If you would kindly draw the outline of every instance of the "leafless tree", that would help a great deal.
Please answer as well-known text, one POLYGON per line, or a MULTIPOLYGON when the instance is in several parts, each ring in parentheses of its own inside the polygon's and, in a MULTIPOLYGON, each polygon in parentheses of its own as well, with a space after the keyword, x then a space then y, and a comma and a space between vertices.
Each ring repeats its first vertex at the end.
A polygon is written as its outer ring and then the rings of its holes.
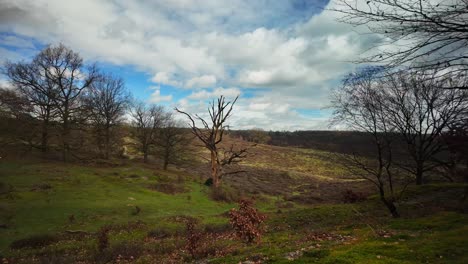
POLYGON ((185 115, 189 120, 189 125, 193 134, 199 139, 210 152, 211 176, 215 188, 219 188, 222 177, 229 174, 239 173, 241 171, 235 171, 227 172, 222 168, 225 166, 237 163, 247 156, 247 148, 235 149, 233 145, 228 149, 223 149, 220 144, 222 142, 225 131, 228 127, 226 123, 231 114, 238 97, 235 98, 232 102, 226 101, 224 96, 220 96, 216 101, 213 100, 210 104, 208 111, 210 119, 208 121, 196 114, 194 115, 183 111, 177 108, 175 110, 180 113, 185 115), (201 122, 201 126, 197 124, 201 122))
POLYGON ((82 93, 85 89, 89 88, 92 83, 98 76, 97 69, 93 66, 85 67, 83 60, 80 55, 62 44, 55 46, 48 46, 37 55, 34 61, 40 66, 46 77, 46 81, 55 87, 54 92, 53 101, 58 113, 58 117, 60 124, 60 132, 62 147, 62 159, 67 162, 70 152, 70 133, 73 125, 77 123, 81 119, 80 112, 83 110, 82 93))
POLYGON ((167 170, 168 165, 176 161, 179 156, 183 153, 187 145, 190 141, 185 130, 180 126, 174 118, 172 113, 165 113, 163 121, 162 126, 158 131, 157 136, 155 139, 155 144, 160 150, 160 152, 163 158, 163 166, 164 170, 167 170))
POLYGON ((139 148, 143 154, 145 163, 149 162, 148 161, 148 155, 150 154, 151 148, 154 145, 158 130, 162 127, 164 119, 164 111, 163 107, 154 105, 148 105, 142 102, 135 102, 131 110, 132 124, 135 129, 136 138, 138 141, 140 147, 139 148))
MULTIPOLYGON (((454 73, 466 76, 468 69, 468 0, 412 0, 406 1, 384 0, 337 0, 336 5, 332 10, 343 14, 338 20, 355 26, 367 26, 372 32, 382 35, 382 42, 374 49, 360 61, 366 63, 372 62, 383 63, 390 67, 404 65, 409 65, 415 69, 424 70, 435 68, 439 69, 443 68, 445 73, 454 73)), ((468 89, 467 85, 455 88, 468 89)))
POLYGON ((333 101, 334 110, 333 121, 336 124, 343 124, 352 129, 365 132, 370 135, 373 145, 375 148, 376 159, 359 156, 356 152, 351 155, 344 154, 339 156, 344 164, 351 171, 375 185, 379 192, 380 199, 394 217, 400 217, 395 203, 399 197, 395 188, 393 150, 393 142, 395 139, 395 130, 393 126, 389 121, 388 113, 386 110, 386 100, 381 83, 376 82, 376 78, 379 74, 379 70, 375 68, 367 68, 356 74, 352 74, 345 78, 342 87, 335 91, 333 101))
POLYGON ((104 158, 108 159, 110 155, 111 151, 116 135, 115 127, 121 123, 130 100, 130 96, 125 87, 124 79, 109 74, 105 74, 96 79, 91 85, 86 97, 87 108, 90 112, 90 116, 96 135, 96 139, 100 150, 104 158))
POLYGON ((468 91, 456 89, 438 89, 442 86, 457 86, 462 83, 466 83, 466 79, 449 79, 440 76, 438 70, 430 70, 423 73, 416 71, 397 72, 386 76, 380 81, 386 85, 384 90, 386 99, 385 106, 388 113, 388 119, 397 130, 405 142, 412 161, 408 164, 403 164, 403 168, 415 175, 416 184, 422 184, 424 180, 424 173, 433 169, 439 165, 436 161, 438 155, 448 149, 441 137, 444 132, 448 130, 452 124, 457 123, 464 118, 468 104, 468 91))
POLYGON ((50 73, 49 68, 50 65, 43 63, 42 55, 38 55, 30 62, 21 62, 13 63, 8 61, 5 65, 5 71, 6 75, 13 86, 25 96, 32 107, 31 112, 32 116, 41 122, 41 140, 40 149, 44 152, 48 151, 48 142, 51 123, 57 115, 57 108, 54 99, 58 94, 59 90, 53 79, 53 77, 50 73))

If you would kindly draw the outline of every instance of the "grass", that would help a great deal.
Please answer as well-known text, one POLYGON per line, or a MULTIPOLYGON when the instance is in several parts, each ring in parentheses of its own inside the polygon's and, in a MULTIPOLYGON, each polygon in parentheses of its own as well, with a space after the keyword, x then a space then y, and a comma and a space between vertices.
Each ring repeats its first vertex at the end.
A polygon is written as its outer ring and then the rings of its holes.
POLYGON ((210 198, 210 188, 205 186, 201 178, 183 170, 165 171, 135 162, 114 166, 89 166, 48 161, 19 160, 3 160, 0 164, 0 180, 2 187, 0 194, 0 224, 7 226, 0 229, 0 256, 19 263, 101 263, 116 261, 120 254, 123 261, 141 263, 178 263, 191 260, 185 251, 185 219, 190 216, 199 220, 198 230, 205 231, 202 239, 204 258, 210 259, 210 263, 238 263, 245 260, 260 261, 264 263, 468 263, 468 255, 465 250, 468 243, 468 215, 457 212, 456 204, 464 186, 460 184, 437 184, 409 187, 399 208, 403 215, 402 219, 392 219, 375 196, 362 203, 344 204, 339 202, 340 191, 351 184, 341 178, 346 173, 340 168, 333 168, 333 160, 327 160, 329 153, 311 150, 284 148, 286 155, 276 156, 270 153, 280 152, 282 148, 261 145, 256 158, 244 165, 259 170, 253 172, 248 179, 238 181, 236 186, 225 189, 233 192, 250 184, 256 184, 256 206, 267 215, 267 230, 260 243, 244 244, 231 235, 225 212, 238 205, 231 202, 217 202, 210 198), (105 225, 112 226, 109 236, 110 246, 102 253, 97 253, 95 232, 105 225), (325 197, 321 203, 308 203, 300 198, 311 195, 325 197), (299 198, 291 202, 286 199, 285 192, 299 198), (267 163, 273 173, 265 176, 267 163), (268 155, 279 159, 268 161, 268 155), (84 232, 70 234, 70 230, 84 232), (164 189, 154 190, 156 185, 164 189), (290 180, 292 186, 285 186, 290 180), (141 209, 136 213, 136 206, 141 209))
POLYGON ((115 224, 138 220, 156 223, 167 217, 177 215, 186 215, 202 217, 207 221, 216 217, 234 206, 228 203, 220 203, 210 200, 206 194, 209 188, 187 177, 186 184, 187 192, 172 195, 150 190, 148 186, 163 179, 167 181, 176 181, 171 174, 162 175, 149 169, 133 166, 127 166, 116 168, 96 168, 58 163, 35 163, 9 162, 0 164, 1 181, 13 186, 12 198, 2 200, 0 205, 3 210, 2 217, 12 228, 0 229, 0 247, 3 253, 10 242, 30 234, 51 233, 67 230, 87 230, 94 231, 104 224, 115 224), (33 191, 32 187, 45 181, 53 188, 46 190, 33 191), (141 212, 136 216, 131 214, 135 205, 141 208, 141 212), (75 220, 71 224, 69 218, 72 214, 75 220))

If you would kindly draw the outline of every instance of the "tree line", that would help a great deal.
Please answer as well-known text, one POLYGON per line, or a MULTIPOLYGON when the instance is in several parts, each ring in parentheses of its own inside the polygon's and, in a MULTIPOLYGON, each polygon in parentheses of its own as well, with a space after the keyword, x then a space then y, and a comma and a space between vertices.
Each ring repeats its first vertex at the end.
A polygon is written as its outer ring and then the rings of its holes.
POLYGON ((30 149, 39 149, 44 154, 59 151, 64 162, 74 158, 79 158, 76 153, 86 148, 89 155, 91 149, 96 149, 96 158, 109 159, 114 156, 125 154, 122 147, 126 134, 130 133, 136 149, 143 154, 144 162, 148 162, 148 155, 158 153, 163 160, 164 169, 175 160, 183 145, 189 138, 184 130, 178 126, 172 113, 162 107, 133 99, 122 78, 102 71, 94 64, 86 64, 80 55, 62 44, 48 46, 38 53, 31 61, 6 62, 2 70, 14 89, 0 88, 0 112, 3 124, 1 142, 3 148, 10 144, 24 144, 30 149))

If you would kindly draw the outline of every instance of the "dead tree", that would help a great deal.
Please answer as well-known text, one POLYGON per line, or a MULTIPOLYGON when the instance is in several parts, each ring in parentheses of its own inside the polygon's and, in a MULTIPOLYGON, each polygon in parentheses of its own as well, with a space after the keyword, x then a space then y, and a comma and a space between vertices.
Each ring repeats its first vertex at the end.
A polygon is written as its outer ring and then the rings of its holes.
POLYGON ((394 165, 393 150, 394 134, 395 130, 389 120, 385 105, 387 99, 382 91, 382 85, 376 81, 379 75, 379 69, 373 68, 367 68, 356 74, 349 75, 343 82, 343 86, 336 91, 334 95, 333 104, 335 110, 333 114, 333 120, 335 123, 344 124, 351 129, 364 132, 370 136, 375 150, 376 159, 367 158, 354 153, 351 155, 344 154, 339 157, 347 168, 352 172, 362 178, 370 182, 377 187, 380 199, 387 208, 393 217, 400 217, 399 213, 395 204, 399 197, 395 188, 394 165))
MULTIPOLYGON (((467 20, 468 10, 468 0, 456 0, 452 1, 442 0, 431 1, 419 0, 404 1, 386 0, 338 0, 331 10, 341 13, 338 21, 357 26, 366 26, 372 32, 382 36, 380 43, 366 55, 359 61, 365 63, 383 63, 391 67, 403 65, 410 65, 413 69, 424 70, 437 68, 442 69, 444 73, 452 73, 466 75, 468 70, 468 24, 467 20)), ((467 86, 460 86, 455 88, 467 89, 467 86)))
POLYGON ((236 171, 226 172, 222 167, 232 164, 237 163, 247 156, 247 149, 245 148, 235 150, 233 145, 227 150, 223 149, 220 145, 223 139, 225 131, 228 127, 226 123, 231 114, 238 97, 237 97, 231 102, 226 102, 224 96, 220 96, 215 103, 214 99, 210 104, 208 111, 210 119, 208 121, 196 114, 190 114, 176 108, 174 109, 178 112, 185 115, 190 120, 189 125, 193 134, 197 137, 210 152, 211 178, 213 182, 213 186, 217 189, 220 185, 220 182, 223 176, 242 172, 240 171, 236 171), (200 127, 198 123, 202 123, 200 127))
POLYGON ((155 138, 157 134, 157 130, 161 128, 163 123, 164 117, 164 109, 160 106, 153 105, 149 106, 141 102, 136 102, 131 110, 132 122, 133 127, 134 125, 136 138, 138 141, 140 150, 143 154, 144 163, 148 163, 148 156, 155 141, 155 138))
POLYGON ((129 102, 129 94, 126 90, 124 80, 121 78, 108 74, 106 75, 102 75, 92 83, 86 97, 87 108, 90 112, 90 118, 93 125, 97 143, 102 156, 106 159, 108 159, 110 155, 112 147, 116 139, 115 127, 120 124, 123 118, 129 102))

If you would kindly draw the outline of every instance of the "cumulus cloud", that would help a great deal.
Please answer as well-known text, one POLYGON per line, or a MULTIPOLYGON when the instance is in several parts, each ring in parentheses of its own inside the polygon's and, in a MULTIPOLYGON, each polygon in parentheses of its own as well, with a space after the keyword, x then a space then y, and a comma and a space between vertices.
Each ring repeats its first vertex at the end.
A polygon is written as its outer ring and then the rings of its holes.
POLYGON ((226 88, 218 87, 218 88, 211 90, 204 90, 196 91, 191 94, 187 97, 187 99, 198 100, 204 100, 216 98, 220 97, 222 95, 228 98, 235 98, 235 97, 240 95, 241 94, 241 90, 237 88, 226 88))
POLYGON ((213 75, 202 75, 204 76, 196 77, 192 78, 187 81, 185 86, 188 88, 195 88, 199 87, 204 88, 210 87, 216 84, 216 77, 213 75))
POLYGON ((150 89, 154 90, 150 96, 149 100, 147 100, 151 103, 158 103, 172 101, 172 95, 161 95, 160 87, 150 87, 150 89))
MULTIPOLYGON (((0 4, 0 30, 13 33, 0 39, 1 43, 18 48, 33 48, 27 40, 34 39, 45 44, 61 41, 81 53, 85 58, 120 65, 131 65, 140 71, 148 73, 154 84, 194 90, 185 99, 177 98, 179 104, 189 105, 221 95, 232 96, 248 91, 252 95, 239 101, 243 119, 235 119, 241 127, 264 125, 265 129, 281 126, 276 124, 284 121, 289 130, 298 127, 312 127, 323 121, 315 117, 314 121, 308 121, 306 115, 300 113, 297 109, 319 109, 326 106, 331 87, 337 84, 342 75, 354 67, 349 61, 379 41, 379 37, 368 35, 360 36, 350 26, 335 22, 337 13, 322 11, 323 6, 333 7, 334 1, 261 1, 239 0, 226 1, 210 0, 191 1, 183 0, 102 1, 90 0, 73 1, 47 0, 2 0, 0 4)), ((174 99, 173 95, 162 95, 159 88, 153 91, 148 100, 152 102, 166 102, 174 99)), ((0 46, 0 55, 13 59, 19 56, 17 52, 0 46)))

